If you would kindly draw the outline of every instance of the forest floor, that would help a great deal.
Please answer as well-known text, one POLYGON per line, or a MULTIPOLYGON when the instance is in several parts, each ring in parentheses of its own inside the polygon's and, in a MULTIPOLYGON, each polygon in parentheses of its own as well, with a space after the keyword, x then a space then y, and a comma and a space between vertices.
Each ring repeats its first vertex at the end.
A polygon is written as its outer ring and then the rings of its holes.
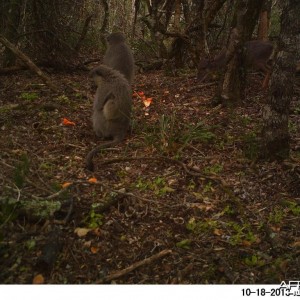
POLYGON ((259 149, 256 141, 260 131, 262 107, 267 95, 260 90, 260 74, 250 74, 245 101, 235 107, 211 106, 211 100, 217 83, 198 83, 192 74, 182 74, 177 77, 166 76, 161 70, 137 75, 134 89, 153 99, 147 110, 140 97, 135 97, 132 130, 126 140, 114 148, 105 150, 94 159, 96 170, 92 173, 84 169, 85 156, 99 141, 93 132, 91 121, 92 98, 95 90, 86 73, 54 74, 50 77, 60 87, 72 86, 88 97, 70 92, 54 96, 37 76, 27 72, 1 77, 0 88, 1 172, 0 211, 0 283, 98 283, 137 284, 156 283, 167 284, 234 283, 238 284, 267 283, 279 284, 283 281, 300 280, 300 106, 299 97, 292 102, 290 114, 291 158, 283 161, 268 162, 257 159, 259 149), (76 124, 63 124, 63 117, 76 124), (46 215, 37 214, 41 209, 46 215))

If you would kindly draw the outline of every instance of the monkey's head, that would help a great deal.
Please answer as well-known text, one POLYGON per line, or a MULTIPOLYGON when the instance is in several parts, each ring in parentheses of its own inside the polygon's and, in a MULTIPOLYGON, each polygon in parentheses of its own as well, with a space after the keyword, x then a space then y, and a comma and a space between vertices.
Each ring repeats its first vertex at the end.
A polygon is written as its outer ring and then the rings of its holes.
POLYGON ((122 43, 125 42, 125 38, 124 34, 120 32, 118 32, 110 34, 107 38, 107 42, 110 44, 122 43))

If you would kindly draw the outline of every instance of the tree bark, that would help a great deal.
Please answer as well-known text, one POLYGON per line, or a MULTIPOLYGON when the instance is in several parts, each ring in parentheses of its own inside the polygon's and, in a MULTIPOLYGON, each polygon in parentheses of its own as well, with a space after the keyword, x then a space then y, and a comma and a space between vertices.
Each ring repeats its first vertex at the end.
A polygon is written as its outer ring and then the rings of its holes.
MULTIPOLYGON (((20 12, 22 4, 22 0, 11 0, 6 4, 7 8, 7 11, 5 11, 6 26, 5 27, 4 34, 12 43, 16 43, 17 41, 18 35, 18 31, 20 19, 20 12)), ((3 55, 4 56, 3 63, 3 67, 10 67, 14 65, 16 57, 14 53, 8 48, 6 48, 3 55)))
POLYGON ((272 159, 285 158, 289 156, 290 147, 289 142, 290 139, 288 127, 289 115, 289 106, 294 93, 294 87, 296 67, 296 63, 300 56, 300 17, 300 4, 299 0, 282 0, 281 31, 279 41, 279 49, 273 72, 271 78, 270 93, 263 111, 263 121, 261 151, 262 158, 272 159))
POLYGON ((213 100, 215 104, 221 103, 225 104, 236 103, 240 102, 244 97, 245 84, 246 80, 246 75, 244 63, 245 59, 243 46, 245 41, 250 40, 258 19, 259 12, 264 0, 239 0, 237 3, 235 15, 232 24, 234 29, 231 34, 228 44, 228 49, 226 53, 226 60, 227 62, 224 75, 220 82, 219 88, 213 100))
POLYGON ((94 15, 93 14, 89 16, 88 16, 85 21, 82 31, 76 45, 75 44, 74 50, 77 52, 79 52, 80 49, 87 34, 89 27, 89 25, 94 15))
POLYGON ((268 40, 268 36, 270 21, 270 17, 272 4, 272 0, 266 0, 260 12, 258 28, 258 39, 261 40, 267 41, 268 40))

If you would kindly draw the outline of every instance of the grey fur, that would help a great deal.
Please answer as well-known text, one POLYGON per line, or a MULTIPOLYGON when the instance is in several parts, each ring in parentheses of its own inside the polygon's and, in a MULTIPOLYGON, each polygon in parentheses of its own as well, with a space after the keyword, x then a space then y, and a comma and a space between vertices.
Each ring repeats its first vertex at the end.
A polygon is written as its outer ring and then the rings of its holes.
POLYGON ((100 66, 91 71, 91 75, 98 86, 93 107, 93 116, 92 116, 94 132, 101 138, 112 138, 112 140, 104 143, 96 147, 88 153, 86 160, 86 168, 92 171, 93 169, 93 164, 92 159, 100 150, 120 143, 125 137, 129 127, 130 123, 132 103, 131 89, 127 80, 120 72, 104 65, 100 65, 100 66))
POLYGON ((107 37, 108 47, 103 60, 104 64, 118 71, 123 74, 130 84, 133 82, 134 74, 134 58, 131 50, 125 41, 125 36, 121 33, 112 33, 107 37))

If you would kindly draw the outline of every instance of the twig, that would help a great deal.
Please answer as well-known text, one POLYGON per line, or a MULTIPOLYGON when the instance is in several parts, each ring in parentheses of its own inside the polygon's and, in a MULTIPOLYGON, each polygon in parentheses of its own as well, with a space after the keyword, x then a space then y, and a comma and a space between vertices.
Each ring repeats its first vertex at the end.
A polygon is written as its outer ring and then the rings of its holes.
POLYGON ((172 251, 170 250, 164 250, 156 254, 141 261, 139 261, 124 269, 119 271, 117 271, 109 275, 98 281, 95 282, 97 283, 103 283, 111 281, 127 274, 140 267, 144 265, 149 264, 156 260, 161 258, 172 253, 172 251))
POLYGON ((37 197, 39 196, 32 195, 32 198, 39 200, 50 200, 55 198, 59 196, 60 195, 69 188, 69 186, 65 188, 63 188, 57 192, 53 194, 46 197, 37 197))

